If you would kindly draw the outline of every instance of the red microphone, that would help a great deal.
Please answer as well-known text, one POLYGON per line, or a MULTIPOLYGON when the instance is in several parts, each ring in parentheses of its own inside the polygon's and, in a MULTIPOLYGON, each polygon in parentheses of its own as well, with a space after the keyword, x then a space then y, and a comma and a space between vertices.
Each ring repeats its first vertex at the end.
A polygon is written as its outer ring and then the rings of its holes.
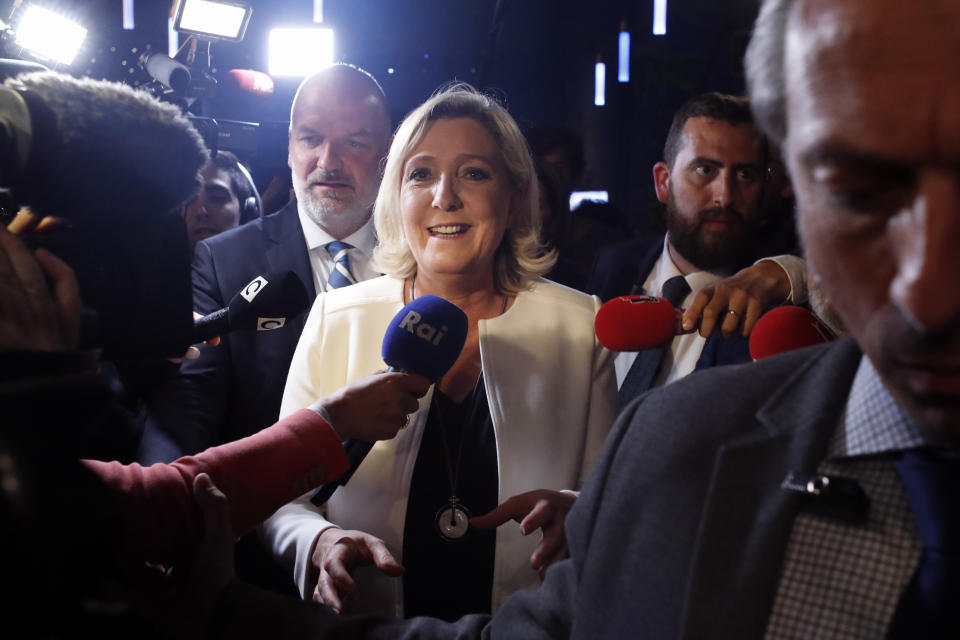
POLYGON ((674 336, 684 333, 680 323, 682 310, 676 310, 670 302, 663 298, 640 295, 615 297, 600 307, 595 318, 595 330, 597 337, 604 346, 613 351, 637 351, 648 348, 661 346, 672 340, 674 336))
POLYGON ((749 346, 751 357, 757 360, 782 353, 831 341, 836 338, 836 334, 814 314, 803 307, 786 305, 774 308, 759 318, 750 335, 749 346))
POLYGON ((275 85, 273 78, 269 75, 263 72, 247 69, 230 69, 224 79, 226 84, 245 92, 261 96, 267 96, 274 93, 275 85))

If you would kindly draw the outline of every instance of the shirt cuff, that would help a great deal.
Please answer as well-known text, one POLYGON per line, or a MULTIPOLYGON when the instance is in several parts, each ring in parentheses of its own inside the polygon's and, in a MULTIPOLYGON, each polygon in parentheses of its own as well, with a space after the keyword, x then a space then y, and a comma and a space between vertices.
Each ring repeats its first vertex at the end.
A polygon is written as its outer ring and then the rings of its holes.
POLYGON ((770 261, 776 263, 785 273, 790 284, 790 292, 783 303, 798 304, 805 304, 808 299, 807 274, 806 263, 804 259, 793 255, 786 254, 777 256, 762 258, 756 261, 754 265, 764 261, 770 261))

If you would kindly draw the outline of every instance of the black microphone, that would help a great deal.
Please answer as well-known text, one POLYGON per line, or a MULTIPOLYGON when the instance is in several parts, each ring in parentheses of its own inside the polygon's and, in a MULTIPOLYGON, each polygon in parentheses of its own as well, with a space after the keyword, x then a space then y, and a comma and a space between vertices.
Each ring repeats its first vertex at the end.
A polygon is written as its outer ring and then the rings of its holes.
POLYGON ((194 321, 193 339, 196 344, 217 336, 240 329, 263 331, 278 329, 286 325, 287 319, 297 315, 310 306, 310 299, 304 284, 294 272, 290 271, 280 274, 263 276, 259 274, 231 298, 228 306, 213 312, 194 321))
MULTIPOLYGON (((387 328, 382 345, 382 356, 390 371, 398 371, 421 375, 436 383, 455 363, 465 343, 468 327, 467 315, 454 304, 438 296, 424 295, 412 301, 397 313, 387 328)), ((338 487, 346 484, 373 446, 374 442, 351 440, 343 445, 350 464, 349 470, 337 480, 322 485, 310 499, 315 506, 322 506, 338 487)))

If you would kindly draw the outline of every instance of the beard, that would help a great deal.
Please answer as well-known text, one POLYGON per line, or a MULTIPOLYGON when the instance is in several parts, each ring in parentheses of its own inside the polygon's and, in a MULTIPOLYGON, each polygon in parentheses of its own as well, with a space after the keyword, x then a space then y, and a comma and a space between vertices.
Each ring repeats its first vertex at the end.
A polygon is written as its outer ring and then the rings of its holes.
POLYGON ((297 200, 309 218, 333 237, 342 239, 363 225, 368 217, 372 203, 360 202, 357 191, 353 191, 343 197, 335 197, 328 195, 318 195, 310 186, 321 181, 342 182, 357 187, 338 171, 326 172, 317 168, 303 180, 293 177, 292 184, 297 200))
POLYGON ((744 215, 733 207, 716 207, 699 211, 691 221, 680 213, 672 191, 670 189, 666 205, 667 213, 667 227, 671 243, 681 256, 701 270, 707 271, 725 268, 735 268, 747 260, 755 242, 756 230, 756 223, 748 223, 744 215), (706 224, 720 216, 728 221, 729 227, 723 231, 716 231, 706 228, 706 224))

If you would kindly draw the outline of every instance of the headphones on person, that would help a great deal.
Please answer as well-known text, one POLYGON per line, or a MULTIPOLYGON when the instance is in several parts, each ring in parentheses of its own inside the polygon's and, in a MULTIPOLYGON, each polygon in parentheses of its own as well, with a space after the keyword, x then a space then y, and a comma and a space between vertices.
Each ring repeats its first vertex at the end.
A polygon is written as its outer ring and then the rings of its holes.
POLYGON ((250 173, 247 169, 241 162, 237 162, 236 167, 244 177, 250 190, 253 195, 245 198, 241 205, 241 221, 246 222, 257 218, 263 216, 263 205, 258 191, 250 173))

